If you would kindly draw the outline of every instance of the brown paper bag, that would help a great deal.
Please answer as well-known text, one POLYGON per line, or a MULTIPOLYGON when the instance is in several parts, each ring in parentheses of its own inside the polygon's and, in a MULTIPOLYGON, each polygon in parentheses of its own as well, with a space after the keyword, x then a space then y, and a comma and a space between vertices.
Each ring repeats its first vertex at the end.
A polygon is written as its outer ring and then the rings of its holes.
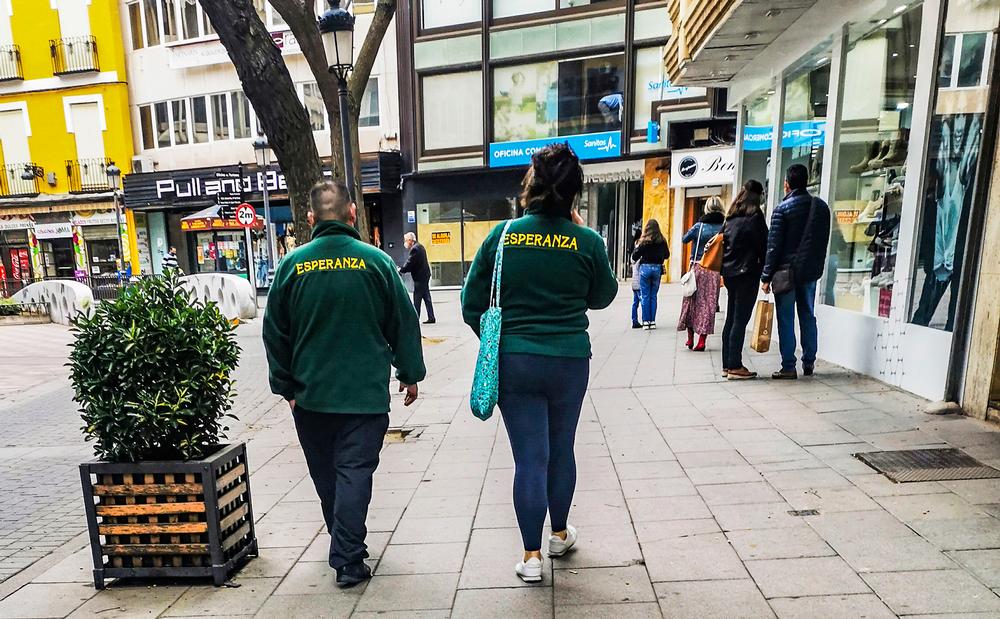
POLYGON ((753 327, 753 332, 750 345, 753 350, 759 353, 765 353, 769 351, 770 347, 773 322, 774 305, 768 300, 760 300, 757 304, 753 327))

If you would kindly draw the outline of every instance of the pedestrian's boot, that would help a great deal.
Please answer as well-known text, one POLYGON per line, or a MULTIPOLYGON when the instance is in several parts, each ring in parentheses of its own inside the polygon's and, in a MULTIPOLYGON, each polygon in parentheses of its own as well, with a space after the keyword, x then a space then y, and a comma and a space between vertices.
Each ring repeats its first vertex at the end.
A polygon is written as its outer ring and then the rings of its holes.
POLYGON ((429 319, 423 322, 423 324, 428 325, 432 325, 436 324, 436 319, 432 318, 429 318, 429 319))
POLYGON ((349 588, 361 583, 371 578, 372 574, 371 568, 362 561, 361 562, 350 564, 336 569, 337 574, 336 583, 342 588, 349 588))
POLYGON ((796 380, 798 377, 797 373, 795 369, 787 370, 782 369, 772 374, 772 380, 796 380))

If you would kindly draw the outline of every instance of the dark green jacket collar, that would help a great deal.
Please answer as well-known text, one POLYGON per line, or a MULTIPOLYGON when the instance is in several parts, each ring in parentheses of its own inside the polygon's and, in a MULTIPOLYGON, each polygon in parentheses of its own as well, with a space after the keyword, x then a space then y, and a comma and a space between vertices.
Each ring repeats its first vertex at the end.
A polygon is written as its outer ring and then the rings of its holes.
POLYGON ((312 238, 317 238, 327 236, 348 235, 358 240, 361 238, 359 232, 353 227, 345 223, 338 221, 319 221, 313 228, 312 238))

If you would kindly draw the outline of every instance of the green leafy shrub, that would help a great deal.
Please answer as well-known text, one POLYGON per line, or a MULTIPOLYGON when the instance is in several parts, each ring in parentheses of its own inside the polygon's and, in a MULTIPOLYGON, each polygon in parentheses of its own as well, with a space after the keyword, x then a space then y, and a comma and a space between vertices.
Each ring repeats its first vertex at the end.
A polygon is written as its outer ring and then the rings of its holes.
POLYGON ((231 324, 214 305, 198 302, 180 286, 177 273, 165 278, 147 278, 121 292, 115 300, 99 303, 91 318, 80 314, 73 329, 76 338, 70 357, 71 379, 85 424, 83 431, 88 441, 94 441, 96 456, 109 462, 200 458, 221 442, 228 428, 222 425, 232 405, 233 385, 231 374, 238 364, 239 352, 231 324))
POLYGON ((16 316, 20 314, 20 305, 12 299, 8 298, 0 298, 0 316, 16 316))

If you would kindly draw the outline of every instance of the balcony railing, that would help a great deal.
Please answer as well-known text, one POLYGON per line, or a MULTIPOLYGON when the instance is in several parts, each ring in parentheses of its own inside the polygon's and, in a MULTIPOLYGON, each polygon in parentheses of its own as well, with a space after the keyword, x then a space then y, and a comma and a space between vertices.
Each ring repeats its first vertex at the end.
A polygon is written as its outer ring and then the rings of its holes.
POLYGON ((0 47, 0 81, 24 80, 23 73, 20 50, 18 45, 4 45, 0 47))
POLYGON ((106 192, 112 190, 107 174, 107 167, 113 162, 107 158, 100 158, 96 159, 68 160, 66 164, 67 176, 71 193, 83 193, 106 192))
POLYGON ((39 179, 35 174, 35 170, 40 170, 33 162, 6 164, 2 166, 2 176, 0 176, 0 197, 31 197, 39 194, 39 179), (21 177, 31 175, 27 180, 21 177))
POLYGON ((50 40, 50 50, 54 75, 61 75, 85 72, 96 72, 100 71, 96 38, 92 36, 83 36, 50 40))

